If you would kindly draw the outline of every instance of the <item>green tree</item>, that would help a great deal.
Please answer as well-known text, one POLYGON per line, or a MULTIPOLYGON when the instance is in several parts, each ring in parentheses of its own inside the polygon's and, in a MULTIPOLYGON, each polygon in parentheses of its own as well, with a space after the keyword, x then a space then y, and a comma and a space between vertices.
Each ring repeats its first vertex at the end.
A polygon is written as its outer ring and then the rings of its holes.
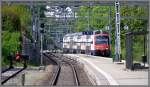
POLYGON ((22 44, 21 40, 22 34, 28 35, 29 37, 29 33, 30 33, 28 28, 26 27, 29 26, 31 22, 30 23, 31 17, 31 13, 28 7, 19 5, 15 5, 11 6, 3 5, 2 8, 2 65, 7 65, 8 62, 7 57, 10 53, 14 53, 18 50, 19 51, 21 51, 21 42, 22 44))

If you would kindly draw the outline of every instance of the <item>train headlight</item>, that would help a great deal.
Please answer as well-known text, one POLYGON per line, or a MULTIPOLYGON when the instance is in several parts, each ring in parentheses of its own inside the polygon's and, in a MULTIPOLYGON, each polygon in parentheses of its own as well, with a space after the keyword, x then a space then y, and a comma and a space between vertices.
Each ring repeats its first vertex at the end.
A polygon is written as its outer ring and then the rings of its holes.
POLYGON ((108 50, 108 48, 105 49, 108 50))

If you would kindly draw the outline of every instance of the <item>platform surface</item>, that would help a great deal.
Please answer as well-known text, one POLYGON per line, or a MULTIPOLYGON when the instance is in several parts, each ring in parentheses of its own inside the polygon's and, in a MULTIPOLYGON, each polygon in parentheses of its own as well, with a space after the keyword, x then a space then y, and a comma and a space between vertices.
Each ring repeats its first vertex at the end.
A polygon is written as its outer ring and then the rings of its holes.
POLYGON ((100 79, 104 77, 104 79, 107 79, 108 83, 106 81, 104 82, 101 81, 99 84, 106 85, 106 84, 113 85, 148 85, 148 69, 138 70, 132 71, 128 69, 125 68, 125 63, 114 63, 112 60, 112 58, 108 58, 96 56, 92 56, 83 54, 63 54, 66 56, 71 56, 69 57, 77 58, 78 61, 83 62, 85 66, 89 68, 90 71, 90 68, 92 72, 94 72, 98 80, 99 79, 100 79), (103 76, 103 77, 101 76, 102 74, 103 76))

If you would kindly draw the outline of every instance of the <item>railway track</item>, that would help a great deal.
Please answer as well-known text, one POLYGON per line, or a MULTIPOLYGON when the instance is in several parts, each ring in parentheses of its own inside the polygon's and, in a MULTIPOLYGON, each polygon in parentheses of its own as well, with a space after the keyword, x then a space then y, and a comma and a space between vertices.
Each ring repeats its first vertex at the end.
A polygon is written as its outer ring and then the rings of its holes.
POLYGON ((11 69, 7 69, 2 72, 1 85, 5 85, 3 84, 5 83, 9 80, 16 76, 24 70, 26 69, 26 67, 24 68, 24 67, 18 70, 15 69, 17 68, 12 69, 11 67, 11 69), (4 74, 9 71, 10 71, 10 70, 14 72, 10 74, 12 75, 7 76, 3 76, 3 74, 4 74))
POLYGON ((63 56, 60 56, 52 54, 46 55, 48 54, 44 54, 45 56, 54 62, 55 62, 56 65, 57 63, 57 69, 56 69, 50 82, 50 85, 57 86, 55 85, 60 86, 65 86, 63 85, 68 86, 79 86, 79 82, 77 74, 75 69, 73 65, 67 61, 66 61, 61 58, 63 56))

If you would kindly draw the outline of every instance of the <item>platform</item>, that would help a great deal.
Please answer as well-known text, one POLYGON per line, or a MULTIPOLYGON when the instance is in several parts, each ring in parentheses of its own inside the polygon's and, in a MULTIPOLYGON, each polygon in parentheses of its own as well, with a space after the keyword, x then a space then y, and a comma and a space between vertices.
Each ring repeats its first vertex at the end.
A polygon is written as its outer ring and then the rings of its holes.
POLYGON ((82 54, 65 54, 63 55, 68 56, 78 59, 76 60, 84 64, 85 68, 86 69, 88 74, 92 77, 95 78, 95 83, 94 81, 92 82, 98 85, 148 85, 148 69, 138 70, 132 71, 128 69, 125 68, 125 63, 114 63, 112 60, 112 58, 107 58, 103 57, 93 56, 82 54))

